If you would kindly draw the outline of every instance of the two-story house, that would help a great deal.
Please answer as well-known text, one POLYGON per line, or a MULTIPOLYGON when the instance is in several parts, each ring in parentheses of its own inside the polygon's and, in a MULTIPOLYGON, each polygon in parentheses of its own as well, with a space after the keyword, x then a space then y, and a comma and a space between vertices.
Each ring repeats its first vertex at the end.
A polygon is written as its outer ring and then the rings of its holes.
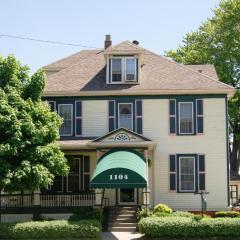
POLYGON ((85 50, 48 65, 44 67, 48 78, 48 84, 44 93, 44 99, 48 101, 53 111, 57 112, 64 120, 60 133, 61 137, 59 144, 69 160, 71 168, 68 177, 56 177, 54 184, 49 190, 50 193, 66 193, 77 194, 82 192, 95 191, 97 194, 94 204, 99 202, 110 205, 136 205, 149 202, 152 207, 158 203, 165 203, 176 209, 197 210, 201 208, 199 195, 193 194, 200 191, 208 191, 207 201, 209 210, 227 209, 229 202, 228 126, 227 121, 227 99, 235 93, 233 88, 219 81, 213 65, 183 65, 140 47, 137 41, 125 41, 113 46, 109 35, 106 35, 105 48, 97 50, 85 50))

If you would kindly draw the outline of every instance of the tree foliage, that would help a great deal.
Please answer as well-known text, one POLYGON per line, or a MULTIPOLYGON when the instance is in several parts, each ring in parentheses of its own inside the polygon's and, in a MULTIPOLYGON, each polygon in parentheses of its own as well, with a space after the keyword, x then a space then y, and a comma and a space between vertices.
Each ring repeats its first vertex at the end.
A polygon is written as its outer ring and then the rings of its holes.
POLYGON ((212 18, 208 19, 195 31, 189 33, 184 37, 183 42, 178 48, 177 50, 171 50, 165 53, 167 56, 172 58, 178 62, 185 64, 214 64, 220 80, 231 85, 237 89, 235 96, 229 101, 229 119, 230 131, 233 141, 230 150, 230 160, 232 173, 237 174, 240 163, 240 90, 239 92, 240 84, 240 0, 222 0, 217 8, 213 10, 214 14, 212 18))
POLYGON ((44 73, 41 69, 30 77, 28 66, 22 66, 12 55, 5 58, 0 58, 0 189, 4 189, 8 191, 25 190, 23 189, 34 190, 43 187, 45 188, 52 183, 55 175, 65 175, 68 171, 68 166, 64 155, 59 148, 54 142, 59 136, 59 128, 62 123, 61 118, 55 113, 51 111, 49 106, 46 102, 40 101, 44 88, 46 82, 44 73))

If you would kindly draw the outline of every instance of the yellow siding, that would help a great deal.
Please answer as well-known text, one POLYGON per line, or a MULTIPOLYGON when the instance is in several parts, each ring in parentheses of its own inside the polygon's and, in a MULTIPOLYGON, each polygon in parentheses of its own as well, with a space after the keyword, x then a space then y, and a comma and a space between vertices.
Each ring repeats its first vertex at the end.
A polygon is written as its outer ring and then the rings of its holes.
POLYGON ((82 104, 82 108, 83 114, 82 112, 83 120, 83 136, 92 137, 101 136, 107 133, 108 131, 108 102, 105 100, 91 100, 87 101, 83 101, 82 104))
POLYGON ((152 188, 151 199, 151 204, 166 203, 176 209, 190 209, 195 210, 200 209, 200 196, 189 193, 178 193, 169 191, 169 174, 168 170, 169 166, 169 162, 168 158, 170 154, 184 153, 205 154, 206 162, 206 189, 211 194, 207 196, 208 208, 210 210, 221 209, 227 209, 227 171, 226 148, 226 131, 225 108, 225 99, 204 99, 204 134, 195 136, 171 136, 168 132, 168 100, 162 99, 156 100, 143 100, 143 134, 157 143, 153 161, 154 185, 152 188))

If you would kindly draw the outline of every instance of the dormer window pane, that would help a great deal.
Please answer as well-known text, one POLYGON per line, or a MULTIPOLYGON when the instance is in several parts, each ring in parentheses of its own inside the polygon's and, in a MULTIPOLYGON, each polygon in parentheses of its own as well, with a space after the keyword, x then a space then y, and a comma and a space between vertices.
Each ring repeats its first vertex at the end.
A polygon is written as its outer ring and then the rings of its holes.
POLYGON ((112 61, 112 82, 121 82, 122 80, 122 59, 120 58, 113 58, 112 61))
POLYGON ((126 80, 128 81, 132 81, 136 80, 136 59, 134 58, 127 58, 126 61, 126 80))

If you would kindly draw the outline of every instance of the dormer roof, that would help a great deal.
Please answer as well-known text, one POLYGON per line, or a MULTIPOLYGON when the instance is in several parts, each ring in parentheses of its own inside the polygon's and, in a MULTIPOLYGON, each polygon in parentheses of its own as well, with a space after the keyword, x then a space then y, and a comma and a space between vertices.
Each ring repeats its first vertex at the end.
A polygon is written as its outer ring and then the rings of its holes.
POLYGON ((145 49, 129 41, 124 41, 116 45, 110 47, 104 50, 104 53, 107 54, 125 54, 140 54, 145 52, 145 49))

